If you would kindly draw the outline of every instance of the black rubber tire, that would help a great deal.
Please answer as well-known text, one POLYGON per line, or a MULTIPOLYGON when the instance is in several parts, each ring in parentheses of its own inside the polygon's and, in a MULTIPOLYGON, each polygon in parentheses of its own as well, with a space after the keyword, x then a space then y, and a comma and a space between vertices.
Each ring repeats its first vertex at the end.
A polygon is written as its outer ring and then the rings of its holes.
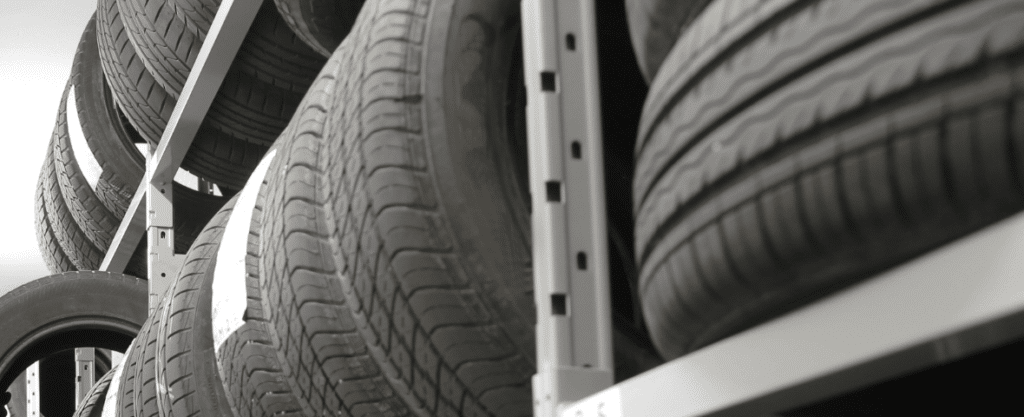
POLYGON ((636 240, 644 314, 656 346, 670 360, 771 318, 996 221, 1024 208, 1023 172, 1024 108, 1024 3, 1008 0, 919 2, 864 1, 804 1, 741 3, 747 7, 724 12, 740 2, 714 2, 683 34, 653 84, 641 122, 635 178, 636 240))
POLYGON ((106 208, 118 218, 123 217, 138 184, 137 178, 141 178, 143 161, 134 144, 144 141, 133 129, 127 127, 115 105, 105 79, 100 61, 95 28, 95 15, 89 22, 79 42, 72 67, 71 82, 75 98, 74 102, 83 135, 92 154, 102 171, 94 190, 95 194, 106 208))
MULTIPOLYGON (((653 80, 665 59, 685 28, 696 19, 712 0, 624 0, 625 4, 630 36, 637 62, 644 78, 649 83, 653 80)), ((726 7, 739 9, 739 5, 732 5, 727 3, 740 3, 730 0, 719 1, 726 7)))
POLYGON ((0 341, 0 393, 6 392, 12 381, 31 364, 54 353, 76 347, 94 347, 124 351, 145 320, 148 296, 147 281, 121 274, 89 271, 85 272, 69 272, 36 279, 17 288, 0 297, 0 327, 4 333, 0 341))
POLYGON ((108 405, 108 407, 116 407, 116 415, 125 417, 134 416, 145 416, 166 415, 160 411, 166 409, 160 405, 157 395, 158 387, 165 382, 158 379, 156 362, 158 343, 163 340, 159 332, 161 320, 165 319, 164 313, 169 298, 165 292, 159 299, 158 303, 149 314, 147 319, 122 360, 121 370, 118 391, 114 393, 117 403, 108 405))
MULTIPOLYGON (((225 339, 217 357, 218 364, 229 400, 238 417, 283 416, 296 416, 313 415, 309 404, 297 393, 292 391, 283 370, 285 361, 280 352, 274 347, 271 325, 262 305, 259 265, 260 254, 259 234, 267 183, 264 179, 254 203, 248 229, 241 232, 247 232, 247 246, 236 250, 245 250, 247 307, 243 316, 244 324, 225 339)), ((236 204, 234 216, 242 212, 236 204)), ((272 172, 277 169, 273 163, 268 171, 272 172)), ((218 263, 227 261, 218 258, 218 263)), ((225 233, 233 232, 226 228, 225 233)))
MULTIPOLYGON (((66 86, 59 106, 57 120, 44 162, 37 190, 39 194, 36 208, 37 237, 46 263, 52 274, 74 270, 94 270, 98 268, 123 216, 111 212, 88 183, 79 167, 71 146, 67 122, 67 103, 74 80, 82 80, 83 68, 99 64, 84 54, 78 54, 73 69, 73 76, 66 86)), ((180 253, 185 252, 205 223, 227 198, 203 194, 179 184, 175 184, 175 248, 180 253)), ((138 152, 120 147, 117 137, 105 140, 87 135, 86 142, 95 155, 103 155, 108 159, 123 156, 122 165, 132 166, 130 161, 139 163, 139 167, 126 175, 138 174, 134 178, 125 176, 125 182, 134 180, 136 188, 142 178, 141 161, 137 161, 138 152)), ((124 272, 141 277, 146 277, 145 242, 139 242, 124 272)), ((75 99, 80 114, 84 112, 92 114, 97 103, 75 99)), ((104 123, 94 123, 89 126, 82 125, 82 133, 91 132, 104 123)), ((92 33, 90 23, 80 45, 87 45, 92 33)), ((98 190, 103 178, 112 178, 111 170, 104 170, 97 185, 98 190)), ((108 126, 100 131, 111 131, 113 127, 108 126)), ((93 114, 92 121, 100 120, 93 114)))
MULTIPOLYGON (((118 0, 123 14, 135 16, 126 22, 132 42, 147 60, 146 67, 159 79, 169 77, 164 86, 176 96, 195 61, 221 1, 213 0, 118 0)), ((261 81, 266 84, 302 95, 324 64, 325 58, 319 55, 295 36, 277 10, 268 2, 264 2, 257 13, 252 25, 233 62, 232 71, 261 81)))
POLYGON ((340 44, 296 115, 301 130, 294 136, 282 138, 281 169, 270 180, 262 231, 262 297, 290 370, 289 381, 309 401, 316 415, 341 411, 354 415, 529 415, 532 411, 530 379, 534 371, 534 313, 530 264, 528 207, 514 175, 505 110, 519 29, 518 2, 388 1, 366 1, 350 35, 340 44))
POLYGON ((231 416, 232 411, 220 377, 214 352, 211 318, 211 300, 213 270, 216 264, 216 255, 224 228, 238 197, 234 197, 217 212, 189 250, 174 283, 167 290, 159 324, 154 326, 158 334, 155 343, 156 355, 154 359, 155 378, 162 389, 156 391, 156 401, 163 413, 170 416, 231 416))
MULTIPOLYGON (((79 45, 72 71, 72 83, 75 92, 77 112, 86 143, 102 170, 94 193, 80 192, 77 197, 82 202, 94 201, 97 197, 107 210, 99 212, 113 216, 105 221, 113 227, 104 233, 112 236, 120 222, 143 176, 145 169, 145 158, 135 145, 143 140, 130 126, 125 125, 105 81, 99 54, 94 21, 90 21, 79 45)), ((214 213, 225 204, 227 198, 201 193, 180 184, 174 183, 176 248, 179 253, 185 252, 214 213)), ((72 178, 80 174, 76 163, 66 162, 72 178)), ((104 252, 109 245, 109 237, 96 243, 104 252)), ((62 138, 62 149, 70 149, 68 141, 62 138)), ((73 159, 69 155, 64 161, 73 159)))
POLYGON ((329 57, 349 32, 362 5, 365 0, 274 0, 275 5, 286 23, 299 38, 315 51, 325 57, 329 57))
POLYGON ((58 273, 66 271, 72 271, 77 269, 59 242, 49 220, 50 214, 46 211, 45 200, 46 183, 49 173, 48 167, 50 158, 48 154, 44 160, 44 165, 37 180, 35 202, 35 221, 37 242, 44 262, 51 273, 58 273))
MULTIPOLYGON (((229 69, 229 75, 225 79, 192 145, 182 163, 182 167, 201 177, 229 188, 238 189, 243 186, 248 175, 283 128, 300 98, 298 94, 275 87, 229 69)), ((177 100, 161 86, 147 69, 130 41, 115 0, 100 0, 97 16, 98 41, 102 67, 118 107, 140 135, 150 143, 158 143, 177 100)))
POLYGON ((94 384, 86 394, 86 396, 78 406, 73 417, 101 417, 108 389, 115 372, 114 368, 107 372, 98 380, 94 384))
MULTIPOLYGON (((53 153, 54 143, 63 122, 63 112, 61 112, 58 123, 54 131, 54 136, 48 145, 41 174, 43 194, 44 208, 50 229, 64 253, 76 270, 97 270, 103 257, 103 252, 90 241, 75 220, 72 215, 58 183, 55 157, 53 153)), ((61 103, 66 101, 66 91, 61 103)))

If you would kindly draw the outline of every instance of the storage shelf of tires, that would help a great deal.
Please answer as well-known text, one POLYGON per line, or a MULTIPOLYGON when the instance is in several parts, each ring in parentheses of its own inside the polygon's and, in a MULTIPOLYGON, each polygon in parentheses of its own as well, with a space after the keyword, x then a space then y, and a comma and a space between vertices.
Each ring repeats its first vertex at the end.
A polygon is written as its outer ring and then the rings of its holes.
MULTIPOLYGON (((148 315, 137 312, 118 331, 82 324, 79 341, 110 332, 125 357, 93 387, 76 416, 223 415, 529 415, 536 362, 526 137, 518 1, 402 0, 264 0, 181 167, 221 191, 214 194, 178 183, 174 192, 175 251, 186 254, 180 272, 148 315)), ((616 355, 618 380, 693 353, 1012 215, 1024 208, 1021 108, 1024 4, 1010 0, 916 2, 842 1, 627 0, 599 6, 601 61, 616 355), (629 63, 616 75, 615 61, 629 63)), ((115 285, 123 296, 144 286, 147 251, 142 242, 122 275, 91 275, 106 253, 145 170, 144 148, 158 143, 220 4, 217 0, 99 0, 96 14, 83 33, 37 184, 37 236, 51 275, 0 300, 55 296, 60 286, 115 285)), ((0 351, 0 371, 7 372, 36 359, 22 350, 0 351)))

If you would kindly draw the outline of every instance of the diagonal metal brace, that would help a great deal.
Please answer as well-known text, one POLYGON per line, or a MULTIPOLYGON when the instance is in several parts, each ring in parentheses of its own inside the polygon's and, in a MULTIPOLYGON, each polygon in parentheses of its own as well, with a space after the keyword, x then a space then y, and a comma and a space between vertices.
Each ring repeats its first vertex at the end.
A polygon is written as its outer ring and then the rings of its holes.
POLYGON ((214 19, 160 141, 154 152, 148 156, 146 176, 138 188, 101 264, 100 270, 119 272, 123 271, 131 254, 141 239, 144 231, 150 234, 150 295, 163 293, 163 283, 172 279, 179 261, 173 252, 174 237, 173 233, 172 192, 173 177, 187 152, 224 78, 262 3, 260 0, 223 0, 214 19), (150 216, 144 218, 146 210, 150 216), (156 195, 160 189, 163 193, 156 195))

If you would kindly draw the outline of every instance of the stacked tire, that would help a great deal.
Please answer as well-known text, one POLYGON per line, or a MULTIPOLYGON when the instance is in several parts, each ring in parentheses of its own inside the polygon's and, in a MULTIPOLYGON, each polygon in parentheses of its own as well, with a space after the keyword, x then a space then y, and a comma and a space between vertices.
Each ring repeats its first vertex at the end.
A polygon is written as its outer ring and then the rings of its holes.
POLYGON ((1010 0, 944 1, 707 1, 629 0, 633 34, 640 64, 653 76, 636 143, 634 190, 637 253, 644 315, 656 346, 666 359, 676 358, 784 313, 1024 209, 1022 158, 1024 79, 1024 4, 1010 0), (660 54, 653 45, 675 45, 660 54), (665 30, 665 19, 673 19, 674 30, 665 30))
MULTIPOLYGON (((37 237, 47 266, 53 273, 98 269, 135 191, 144 174, 145 159, 136 146, 140 140, 132 128, 124 124, 108 90, 100 65, 96 41, 95 20, 90 21, 80 41, 73 63, 72 73, 59 105, 57 119, 37 184, 36 203, 37 237)), ((177 250, 184 253, 212 214, 225 202, 224 198, 199 192, 179 184, 175 184, 175 225, 177 250)), ((146 276, 145 242, 136 249, 125 271, 140 278, 146 276)))

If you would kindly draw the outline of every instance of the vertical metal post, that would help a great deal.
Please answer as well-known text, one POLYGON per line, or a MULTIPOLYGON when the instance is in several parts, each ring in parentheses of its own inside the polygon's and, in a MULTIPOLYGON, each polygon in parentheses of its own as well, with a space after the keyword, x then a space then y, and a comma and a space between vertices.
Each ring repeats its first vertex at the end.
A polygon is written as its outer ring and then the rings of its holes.
POLYGON ((26 412, 28 417, 40 417, 39 386, 39 362, 37 361, 28 367, 26 371, 26 396, 26 412))
POLYGON ((95 366, 95 358, 96 348, 75 348, 76 375, 76 403, 80 404, 94 384, 95 374, 94 368, 95 366))
POLYGON ((522 0, 522 15, 525 76, 528 94, 527 117, 528 123, 531 195, 534 200, 532 217, 535 300, 537 307, 537 373, 533 378, 535 416, 556 416, 566 405, 612 385, 613 373, 611 338, 611 314, 608 278, 606 221, 598 81, 594 0, 522 0))
MULTIPOLYGON (((163 181, 153 182, 148 181, 148 190, 146 194, 148 214, 147 219, 148 257, 147 273, 149 277, 149 307, 152 312, 167 288, 175 277, 182 261, 183 256, 175 254, 174 249, 173 204, 173 180, 164 179, 163 181)), ((151 164, 155 159, 151 156, 146 160, 151 164)))

